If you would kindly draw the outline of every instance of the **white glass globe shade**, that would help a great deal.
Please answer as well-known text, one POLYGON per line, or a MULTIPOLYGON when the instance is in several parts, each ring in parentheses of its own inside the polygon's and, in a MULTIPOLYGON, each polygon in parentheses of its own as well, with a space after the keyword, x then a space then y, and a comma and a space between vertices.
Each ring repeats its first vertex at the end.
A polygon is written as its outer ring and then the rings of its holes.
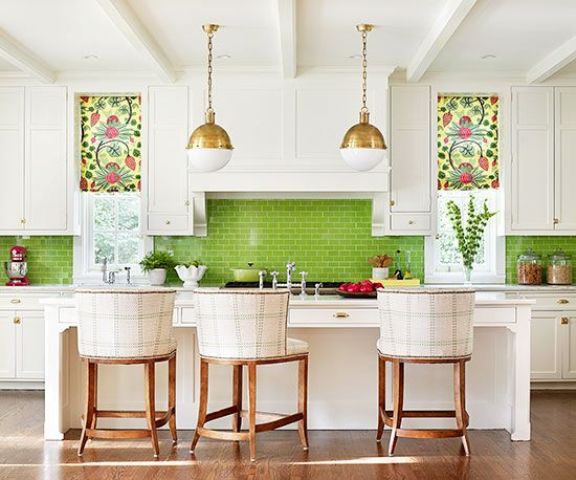
POLYGON ((385 149, 365 148, 341 148, 340 151, 345 162, 353 169, 359 171, 369 171, 378 165, 384 158, 385 149))
POLYGON ((232 156, 233 150, 221 148, 193 148, 187 150, 189 165, 192 170, 199 172, 214 172, 220 170, 228 164, 232 156))

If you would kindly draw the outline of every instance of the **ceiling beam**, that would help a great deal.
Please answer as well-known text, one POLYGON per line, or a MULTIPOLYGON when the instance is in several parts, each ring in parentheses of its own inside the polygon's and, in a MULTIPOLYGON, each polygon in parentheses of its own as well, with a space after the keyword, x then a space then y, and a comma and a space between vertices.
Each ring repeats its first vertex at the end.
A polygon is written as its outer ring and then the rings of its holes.
POLYGON ((20 70, 31 75, 44 83, 53 83, 56 77, 56 73, 38 57, 28 51, 22 46, 4 32, 0 31, 0 56, 20 70))
POLYGON ((141 51, 147 58, 151 60, 157 72, 162 79, 167 82, 172 83, 176 80, 176 73, 171 63, 166 55, 152 36, 145 27, 125 0, 97 0, 101 7, 112 22, 137 50, 141 51))
POLYGON ((282 74, 284 78, 289 79, 296 77, 297 67, 297 47, 296 24, 296 0, 276 0, 281 54, 281 62, 282 74))
POLYGON ((526 78, 527 83, 537 83, 542 82, 562 69, 576 59, 576 37, 573 37, 545 57, 538 63, 531 68, 527 73, 526 78))
POLYGON ((448 3, 423 41, 407 69, 407 80, 411 82, 415 82, 419 81, 439 54, 448 41, 466 17, 477 1, 478 0, 453 0, 448 3))

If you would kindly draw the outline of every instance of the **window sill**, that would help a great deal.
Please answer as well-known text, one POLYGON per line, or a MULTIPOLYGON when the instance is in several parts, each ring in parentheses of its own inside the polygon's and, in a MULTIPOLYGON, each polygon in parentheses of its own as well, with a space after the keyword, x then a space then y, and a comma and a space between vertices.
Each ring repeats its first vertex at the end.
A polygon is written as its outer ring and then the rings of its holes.
MULTIPOLYGON (((425 275, 425 283, 430 284, 460 284, 464 283, 464 274, 461 272, 454 272, 450 273, 438 273, 429 275, 425 275)), ((471 276, 471 284, 505 284, 505 275, 496 275, 488 273, 483 273, 479 272, 475 273, 473 272, 471 276)))

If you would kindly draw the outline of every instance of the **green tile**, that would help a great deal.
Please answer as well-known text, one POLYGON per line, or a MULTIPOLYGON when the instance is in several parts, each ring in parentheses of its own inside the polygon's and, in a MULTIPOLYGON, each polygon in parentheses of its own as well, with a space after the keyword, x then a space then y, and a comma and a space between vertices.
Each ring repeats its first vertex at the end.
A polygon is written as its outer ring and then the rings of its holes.
POLYGON ((9 260, 9 249, 13 246, 19 244, 28 248, 28 276, 32 284, 67 284, 72 283, 73 273, 73 237, 67 236, 31 237, 27 239, 11 236, 1 236, 0 241, 0 259, 2 263, 0 274, 0 281, 3 285, 7 280, 3 266, 3 262, 9 260))
MULTIPOLYGON (((306 270, 310 280, 339 281, 354 281, 369 277, 372 271, 366 260, 372 255, 386 253, 391 255, 398 249, 412 252, 412 271, 415 276, 423 278, 424 237, 371 237, 371 200, 220 200, 212 199, 207 201, 208 217, 208 236, 203 238, 197 237, 155 237, 155 248, 173 251, 177 261, 184 263, 199 259, 210 267, 204 281, 217 283, 231 280, 230 268, 241 266, 250 261, 270 271, 277 269, 283 277, 286 261, 290 259, 297 261, 298 271, 306 270)), ((171 273, 170 280, 177 280, 177 276, 171 273)))

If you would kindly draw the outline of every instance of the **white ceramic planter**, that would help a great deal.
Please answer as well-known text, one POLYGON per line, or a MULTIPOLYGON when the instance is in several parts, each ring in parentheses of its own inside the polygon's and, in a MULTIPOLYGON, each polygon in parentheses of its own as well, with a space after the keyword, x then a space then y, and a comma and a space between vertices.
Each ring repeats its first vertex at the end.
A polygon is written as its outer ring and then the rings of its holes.
POLYGON ((163 285, 165 282, 167 273, 166 269, 153 269, 148 272, 148 278, 151 285, 163 285))
POLYGON ((188 267, 184 265, 179 265, 174 268, 178 274, 179 278, 184 282, 184 287, 197 288, 199 287, 199 283, 205 273, 207 269, 207 266, 203 265, 196 266, 192 265, 188 267))
POLYGON ((384 280, 388 279, 389 275, 389 268, 387 267, 383 267, 379 268, 375 266, 372 270, 372 279, 380 280, 384 280))

